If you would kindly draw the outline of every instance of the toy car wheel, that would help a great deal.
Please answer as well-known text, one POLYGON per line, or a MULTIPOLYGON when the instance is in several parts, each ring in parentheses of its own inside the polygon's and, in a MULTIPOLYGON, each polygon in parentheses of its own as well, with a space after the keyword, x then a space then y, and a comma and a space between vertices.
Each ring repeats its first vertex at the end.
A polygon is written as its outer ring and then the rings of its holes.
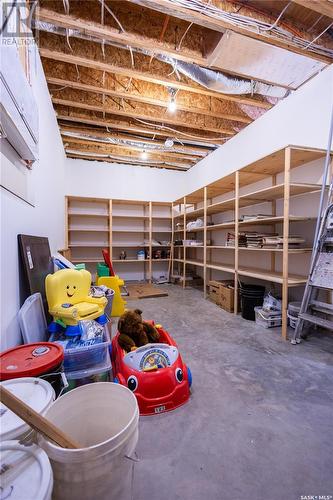
POLYGON ((192 382, 192 374, 190 369, 187 365, 186 369, 187 367, 187 372, 188 380, 189 388, 191 388, 192 382))

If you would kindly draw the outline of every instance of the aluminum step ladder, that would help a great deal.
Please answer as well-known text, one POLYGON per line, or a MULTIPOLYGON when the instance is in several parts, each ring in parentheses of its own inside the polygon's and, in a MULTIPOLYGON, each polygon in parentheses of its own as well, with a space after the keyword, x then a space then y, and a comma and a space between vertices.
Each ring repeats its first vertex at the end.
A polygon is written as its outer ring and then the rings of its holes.
POLYGON ((330 165, 331 149, 333 133, 333 107, 332 109, 331 122, 322 185, 320 201, 312 254, 309 275, 305 288, 300 310, 294 334, 291 340, 292 345, 300 343, 303 330, 306 325, 311 324, 316 328, 321 327, 333 331, 333 306, 332 302, 333 292, 333 174, 330 170, 330 165), (318 299, 321 291, 325 291, 328 302, 318 299), (325 203, 325 193, 327 189, 327 181, 330 172, 329 188, 325 203))
POLYGON ((302 332, 306 323, 309 323, 333 331, 333 304, 317 300, 320 290, 325 290, 329 294, 333 292, 333 202, 327 208, 324 216, 318 243, 315 253, 311 272, 305 288, 303 299, 294 335, 291 341, 292 344, 300 343, 302 332))

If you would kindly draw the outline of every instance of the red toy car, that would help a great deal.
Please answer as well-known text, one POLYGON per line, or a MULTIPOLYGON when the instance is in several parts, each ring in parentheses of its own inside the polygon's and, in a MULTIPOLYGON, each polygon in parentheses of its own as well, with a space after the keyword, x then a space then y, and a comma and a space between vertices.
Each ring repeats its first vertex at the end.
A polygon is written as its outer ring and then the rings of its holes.
POLYGON ((191 371, 183 362, 178 350, 177 345, 170 335, 159 325, 155 325, 160 335, 160 343, 148 344, 126 354, 119 345, 118 340, 119 333, 112 339, 112 368, 114 381, 128 387, 136 395, 141 415, 152 415, 172 410, 184 404, 189 399, 192 380, 191 371))

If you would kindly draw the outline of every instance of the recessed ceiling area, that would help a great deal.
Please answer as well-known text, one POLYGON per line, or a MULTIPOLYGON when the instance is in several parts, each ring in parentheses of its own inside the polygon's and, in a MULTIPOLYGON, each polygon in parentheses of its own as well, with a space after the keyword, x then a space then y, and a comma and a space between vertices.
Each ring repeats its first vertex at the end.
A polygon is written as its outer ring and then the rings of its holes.
POLYGON ((120 1, 92 0, 85 2, 74 0, 55 1, 42 0, 39 4, 34 28, 46 77, 66 152, 67 157, 186 171, 212 151, 230 139, 277 103, 333 62, 333 4, 328 0, 307 1, 263 0, 150 0, 120 1))

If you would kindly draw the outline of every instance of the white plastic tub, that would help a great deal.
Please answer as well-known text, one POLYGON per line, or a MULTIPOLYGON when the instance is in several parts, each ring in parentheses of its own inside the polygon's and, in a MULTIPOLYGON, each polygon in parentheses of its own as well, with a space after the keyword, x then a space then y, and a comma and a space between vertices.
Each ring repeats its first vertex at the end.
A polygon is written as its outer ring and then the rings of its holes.
POLYGON ((134 462, 128 457, 132 457, 138 440, 138 428, 139 414, 137 401, 133 393, 124 386, 108 382, 102 382, 79 387, 67 393, 57 400, 48 410, 46 414, 47 418, 83 446, 79 449, 63 449, 39 436, 39 443, 49 456, 54 474, 54 483, 53 500, 59 500, 124 500, 130 498, 131 488, 131 473, 134 462))
POLYGON ((11 440, 2 442, 0 446, 1 478, 1 499, 20 500, 51 500, 53 484, 53 476, 51 466, 48 458, 45 452, 35 444, 25 446, 16 441, 11 440))
POLYGON ((297 321, 301 306, 301 302, 290 302, 288 305, 288 310, 287 315, 289 320, 289 324, 291 328, 295 329, 296 327, 297 321))
MULTIPOLYGON (((55 399, 55 393, 50 383, 40 378, 28 377, 6 380, 0 384, 0 391, 2 386, 4 387, 17 397, 43 416, 55 399)), ((28 437, 35 440, 35 434, 29 426, 23 420, 1 403, 0 404, 0 413, 1 417, 0 432, 0 442, 10 440, 22 440, 28 437)))

